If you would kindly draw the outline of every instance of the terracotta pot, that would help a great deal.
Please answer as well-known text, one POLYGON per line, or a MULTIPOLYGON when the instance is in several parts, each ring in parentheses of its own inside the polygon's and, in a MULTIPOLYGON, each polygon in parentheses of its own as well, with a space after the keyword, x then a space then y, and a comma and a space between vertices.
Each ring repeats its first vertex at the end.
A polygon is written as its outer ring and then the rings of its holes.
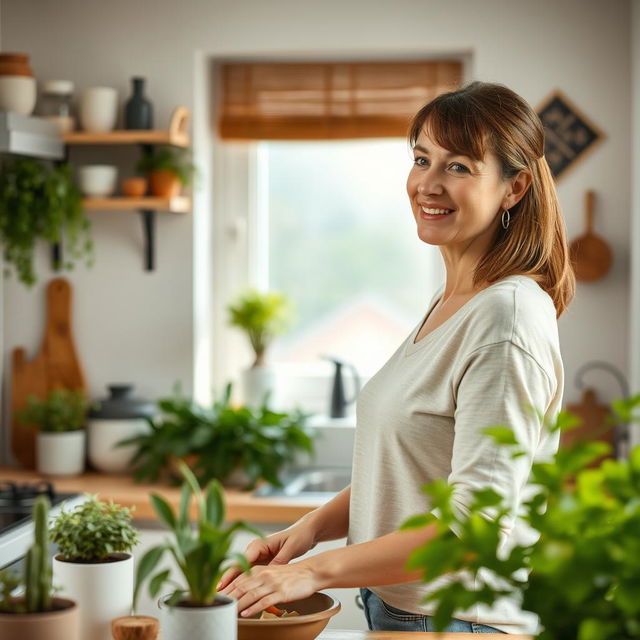
POLYGON ((0 75, 15 75, 33 77, 33 72, 29 63, 29 57, 27 54, 15 53, 8 53, 4 54, 0 54, 0 75))
POLYGON ((149 175, 151 190, 152 195, 157 197, 168 198, 176 197, 180 194, 181 186, 180 180, 174 172, 166 170, 160 171, 152 171, 149 175))
POLYGON ((38 613, 16 614, 0 613, 0 638, 28 640, 80 640, 79 625, 79 609, 74 601, 62 598, 52 598, 53 610, 48 612, 38 613))
POLYGON ((133 198, 144 197, 147 191, 148 183, 147 178, 141 177, 133 177, 129 178, 123 179, 121 183, 121 189, 124 196, 133 198))

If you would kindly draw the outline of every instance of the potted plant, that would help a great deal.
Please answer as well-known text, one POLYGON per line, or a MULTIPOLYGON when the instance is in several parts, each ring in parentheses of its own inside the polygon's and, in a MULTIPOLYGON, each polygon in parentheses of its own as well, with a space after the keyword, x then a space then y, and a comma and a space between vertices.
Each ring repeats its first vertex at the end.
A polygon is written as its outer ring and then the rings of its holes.
POLYGON ((131 524, 132 510, 114 503, 101 501, 95 496, 87 496, 87 500, 70 511, 63 510, 55 519, 51 532, 51 540, 59 546, 59 553, 53 558, 53 575, 62 590, 77 602, 80 608, 81 637, 93 640, 111 640, 110 624, 113 618, 129 615, 132 607, 134 570, 131 551, 138 541, 138 534, 131 524))
POLYGON ((89 403, 83 390, 53 389, 42 401, 33 395, 29 397, 25 408, 17 412, 17 418, 23 425, 35 425, 39 429, 36 441, 36 456, 37 468, 40 473, 51 475, 75 475, 83 472, 85 465, 85 446, 86 437, 84 428, 89 403))
POLYGON ((144 152, 136 167, 136 171, 149 177, 151 193, 154 197, 171 198, 179 195, 181 188, 188 185, 192 178, 195 168, 190 159, 190 153, 188 149, 164 145, 144 152))
MULTIPOLYGON (((0 168, 0 239, 6 264, 12 267, 20 281, 30 287, 37 281, 33 263, 37 240, 44 240, 50 243, 65 243, 65 262, 55 267, 73 268, 74 261, 84 258, 89 266, 93 261, 93 245, 90 235, 90 224, 81 206, 81 195, 72 178, 71 168, 69 164, 56 165, 50 168, 41 161, 23 156, 3 159, 0 168)), ((11 270, 7 267, 5 274, 10 274, 11 270)))
POLYGON ((7 572, 0 574, 0 638, 27 640, 80 640, 78 606, 71 600, 53 596, 52 575, 49 554, 48 525, 49 501, 46 496, 40 496, 34 504, 32 512, 35 530, 33 543, 27 552, 23 580, 7 572), (16 597, 12 595, 14 591, 23 588, 25 596, 16 597))
POLYGON ((216 480, 211 480, 202 492, 197 480, 186 464, 181 461, 180 470, 184 478, 178 514, 160 495, 152 494, 151 500, 158 517, 171 531, 174 538, 148 550, 140 560, 136 576, 134 606, 141 586, 150 576, 167 551, 173 558, 187 586, 182 586, 170 579, 171 569, 164 569, 149 580, 149 592, 152 598, 157 597, 165 583, 171 582, 176 588, 159 599, 161 632, 164 637, 173 640, 235 640, 237 636, 237 613, 235 600, 229 596, 217 594, 216 587, 224 570, 233 562, 248 571, 249 565, 243 555, 229 551, 236 531, 245 530, 261 536, 260 532, 242 521, 224 526, 225 508, 221 487, 216 480), (197 523, 194 529, 189 519, 190 503, 194 497, 196 502, 197 523))
POLYGON ((255 358, 251 368, 243 372, 243 390, 245 403, 252 406, 257 406, 263 402, 266 394, 275 392, 275 370, 267 365, 266 358, 267 349, 275 338, 285 332, 289 326, 292 314, 292 306, 290 301, 283 293, 274 291, 263 292, 250 288, 238 296, 236 300, 228 306, 230 324, 241 329, 246 333, 255 354, 255 358))
MULTIPOLYGON (((542 534, 534 544, 516 546, 507 553, 501 552, 501 519, 509 514, 502 497, 490 489, 476 490, 467 517, 453 509, 452 491, 442 479, 426 486, 425 491, 431 498, 431 508, 440 510, 438 519, 431 513, 411 518, 404 527, 419 527, 430 522, 437 522, 437 537, 415 551, 409 563, 410 568, 424 569, 424 580, 430 581, 443 575, 461 571, 460 577, 430 595, 429 599, 438 603, 434 621, 441 630, 455 611, 481 603, 490 604, 502 594, 513 594, 522 599, 522 608, 538 615, 542 628, 538 637, 542 640, 629 640, 640 635, 640 601, 637 592, 640 581, 640 447, 634 448, 626 460, 605 460, 598 468, 589 468, 589 463, 608 452, 609 445, 601 441, 579 441, 566 448, 562 447, 551 461, 533 464, 532 478, 536 491, 524 504, 523 520, 542 534), (487 508, 494 509, 498 517, 489 520, 482 515, 487 508), (487 568, 500 582, 485 581, 487 568)), ((522 454, 512 431, 506 427, 491 427, 486 432, 503 446, 512 447, 514 457, 522 454)), ((634 420, 633 412, 640 404, 640 395, 613 403, 613 410, 624 423, 634 420)), ((579 424, 579 418, 562 412, 551 429, 568 429, 579 424)))
POLYGON ((199 481, 203 484, 214 478, 228 483, 240 469, 244 475, 242 481, 244 488, 252 489, 260 478, 279 486, 279 472, 285 464, 292 462, 298 452, 312 453, 314 431, 306 426, 306 415, 299 411, 288 413, 271 411, 266 404, 257 409, 245 406, 235 407, 230 402, 232 385, 228 383, 221 398, 214 401, 212 408, 201 407, 191 399, 181 396, 177 389, 175 395, 158 401, 159 415, 149 419, 150 431, 124 441, 121 445, 136 445, 136 452, 130 463, 137 466, 134 476, 139 481, 155 481, 164 473, 171 472, 174 460, 188 460, 199 481))

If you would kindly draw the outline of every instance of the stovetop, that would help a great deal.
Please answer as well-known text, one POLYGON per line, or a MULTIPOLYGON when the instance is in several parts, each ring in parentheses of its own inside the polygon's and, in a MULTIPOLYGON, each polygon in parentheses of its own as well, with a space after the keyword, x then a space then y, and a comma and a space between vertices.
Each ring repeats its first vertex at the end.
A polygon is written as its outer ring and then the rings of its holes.
POLYGON ((51 504, 50 515, 54 516, 61 511, 61 507, 65 502, 71 508, 84 500, 84 496, 74 493, 63 493, 55 491, 54 487, 51 482, 43 481, 32 483, 20 483, 0 480, 0 569, 24 554, 28 545, 32 543, 33 532, 32 507, 37 497, 44 494, 49 497, 51 504))

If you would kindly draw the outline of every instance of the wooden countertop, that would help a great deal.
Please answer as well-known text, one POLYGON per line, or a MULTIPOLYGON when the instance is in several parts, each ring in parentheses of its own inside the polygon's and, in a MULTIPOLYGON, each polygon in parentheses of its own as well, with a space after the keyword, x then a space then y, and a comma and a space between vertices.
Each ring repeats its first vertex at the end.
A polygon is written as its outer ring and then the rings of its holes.
MULTIPOLYGON (((443 633, 441 634, 429 632, 381 632, 341 630, 326 630, 318 636, 317 640, 399 640, 403 639, 408 640, 467 640, 474 634, 464 633, 443 633)), ((495 640, 508 638, 510 640, 532 640, 531 636, 496 634, 493 633, 489 634, 482 634, 482 639, 495 640)))
MULTIPOLYGON (((69 492, 97 494, 103 499, 111 499, 122 506, 135 507, 134 518, 139 519, 157 519, 149 499, 149 493, 157 493, 169 501, 176 508, 180 498, 180 488, 159 484, 138 484, 129 476, 105 474, 92 472, 70 477, 58 476, 52 477, 41 475, 36 472, 12 467, 0 466, 0 480, 10 480, 18 482, 34 482, 40 480, 51 481, 58 492, 69 492)), ((227 520, 244 520, 259 523, 291 523, 323 503, 310 498, 300 498, 256 497, 250 492, 233 489, 226 489, 227 520)))

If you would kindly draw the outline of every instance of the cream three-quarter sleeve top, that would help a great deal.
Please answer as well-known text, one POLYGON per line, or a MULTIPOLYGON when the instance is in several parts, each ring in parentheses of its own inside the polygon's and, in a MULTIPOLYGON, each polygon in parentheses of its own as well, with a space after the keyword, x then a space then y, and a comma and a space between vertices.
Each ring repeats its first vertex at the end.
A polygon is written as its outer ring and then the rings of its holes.
MULTIPOLYGON (((419 324, 377 374, 365 386, 358 397, 348 544, 365 542, 397 530, 407 517, 430 510, 427 495, 421 492, 422 485, 443 477, 454 487, 455 504, 464 511, 474 489, 488 486, 507 496, 516 513, 526 492, 532 462, 550 458, 558 448, 558 433, 552 435, 529 407, 534 407, 551 421, 562 407, 563 375, 555 308, 550 297, 532 278, 512 275, 479 292, 444 323, 415 344, 419 324), (481 431, 490 425, 508 425, 529 454, 513 460, 508 449, 498 446, 481 431)), ((537 617, 521 610, 516 600, 504 597, 491 607, 481 605, 454 613, 455 617, 492 626, 509 633, 536 633, 537 617)), ((417 614, 433 614, 435 606, 421 602, 431 587, 420 581, 372 588, 377 595, 392 606, 417 614)), ((533 540, 537 534, 515 517, 504 523, 504 548, 533 540)), ((432 301, 429 313, 441 295, 440 291, 432 301)))

